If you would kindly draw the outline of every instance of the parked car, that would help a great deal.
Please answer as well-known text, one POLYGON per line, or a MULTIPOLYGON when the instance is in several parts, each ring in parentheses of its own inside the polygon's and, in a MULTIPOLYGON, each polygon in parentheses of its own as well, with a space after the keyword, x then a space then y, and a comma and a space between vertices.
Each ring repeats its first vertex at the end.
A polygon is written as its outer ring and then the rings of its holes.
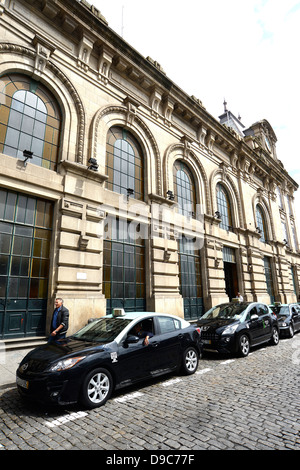
POLYGON ((80 402, 85 406, 91 408, 103 405, 109 398, 113 390, 150 378, 181 369, 186 374, 192 374, 197 370, 201 349, 200 331, 183 319, 171 315, 143 312, 128 313, 118 310, 112 314, 89 323, 75 334, 63 340, 38 347, 25 356, 17 370, 17 386, 21 395, 38 401, 65 404, 80 402), (149 338, 149 345, 145 343, 144 335, 138 334, 135 327, 139 324, 149 338))
POLYGON ((197 326, 201 328, 201 335, 204 351, 216 351, 220 353, 233 353, 242 356, 248 356, 251 347, 268 342, 277 345, 279 341, 279 330, 277 318, 272 312, 267 305, 256 302, 232 302, 218 305, 212 308, 201 317, 197 322, 197 326))
POLYGON ((280 336, 284 337, 288 337, 292 338, 294 335, 294 333, 300 330, 300 305, 295 303, 291 304, 275 304, 270 306, 272 310, 276 315, 278 319, 279 328, 280 336))

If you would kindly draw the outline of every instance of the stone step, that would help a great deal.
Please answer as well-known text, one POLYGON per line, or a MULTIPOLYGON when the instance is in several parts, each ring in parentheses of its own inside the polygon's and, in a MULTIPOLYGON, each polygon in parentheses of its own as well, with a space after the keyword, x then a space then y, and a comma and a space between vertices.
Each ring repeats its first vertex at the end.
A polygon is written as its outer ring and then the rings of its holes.
POLYGON ((39 336, 39 337, 17 338, 9 339, 5 339, 1 341, 0 342, 0 349, 8 351, 9 351, 34 348, 38 346, 46 344, 47 338, 44 336, 39 336))

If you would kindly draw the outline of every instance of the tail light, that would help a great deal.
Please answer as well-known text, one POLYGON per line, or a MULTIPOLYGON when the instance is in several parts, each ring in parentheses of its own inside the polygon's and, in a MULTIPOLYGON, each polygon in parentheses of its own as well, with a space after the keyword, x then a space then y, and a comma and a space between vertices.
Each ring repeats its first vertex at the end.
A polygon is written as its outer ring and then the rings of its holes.
POLYGON ((201 328, 199 327, 194 328, 196 329, 196 330, 199 334, 200 336, 201 334, 201 328))

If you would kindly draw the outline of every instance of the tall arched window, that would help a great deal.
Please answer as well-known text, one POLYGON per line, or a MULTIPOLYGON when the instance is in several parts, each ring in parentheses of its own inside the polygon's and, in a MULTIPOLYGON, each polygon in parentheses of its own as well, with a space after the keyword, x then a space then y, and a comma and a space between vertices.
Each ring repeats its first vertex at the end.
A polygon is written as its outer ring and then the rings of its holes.
POLYGON ((220 214, 221 221, 220 224, 220 228, 224 229, 228 231, 232 231, 233 227, 232 218, 232 214, 230 201, 227 190, 225 188, 222 184, 218 183, 216 189, 217 205, 218 211, 220 214))
POLYGON ((134 197, 135 199, 144 200, 144 161, 141 148, 137 141, 128 133, 126 129, 119 127, 113 127, 108 131, 107 142, 107 151, 106 170, 108 175, 107 188, 121 194, 134 197))
POLYGON ((184 215, 189 216, 195 216, 196 210, 196 193, 194 179, 192 174, 187 165, 180 160, 177 160, 174 164, 173 170, 174 186, 174 190, 175 198, 178 203, 179 212, 184 215))
POLYGON ((258 204, 256 207, 256 215, 257 227, 260 231, 261 235, 260 240, 261 241, 265 243, 267 240, 267 235, 266 224, 264 214, 262 210, 258 204))
POLYGON ((16 74, 11 74, 0 78, 0 152, 18 158, 23 159, 23 150, 33 152, 33 157, 30 162, 48 169, 56 170, 58 155, 60 137, 61 119, 61 113, 56 101, 50 92, 41 84, 29 77, 16 74))

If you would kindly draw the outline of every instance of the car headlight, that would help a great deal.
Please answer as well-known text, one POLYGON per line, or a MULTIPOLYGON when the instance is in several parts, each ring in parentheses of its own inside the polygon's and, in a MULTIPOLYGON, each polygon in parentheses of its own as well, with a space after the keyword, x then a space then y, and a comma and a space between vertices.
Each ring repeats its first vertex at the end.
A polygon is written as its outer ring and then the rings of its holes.
POLYGON ((282 322, 284 323, 281 323, 281 326, 285 327, 288 326, 286 322, 282 322))
POLYGON ((80 356, 82 357, 75 357, 62 360, 58 362, 49 368, 50 369, 48 370, 53 372, 66 370, 71 368, 79 362, 85 358, 85 356, 80 356))
POLYGON ((239 324, 236 324, 229 326, 224 329, 222 333, 222 335, 228 335, 233 334, 236 330, 238 328, 239 324))

